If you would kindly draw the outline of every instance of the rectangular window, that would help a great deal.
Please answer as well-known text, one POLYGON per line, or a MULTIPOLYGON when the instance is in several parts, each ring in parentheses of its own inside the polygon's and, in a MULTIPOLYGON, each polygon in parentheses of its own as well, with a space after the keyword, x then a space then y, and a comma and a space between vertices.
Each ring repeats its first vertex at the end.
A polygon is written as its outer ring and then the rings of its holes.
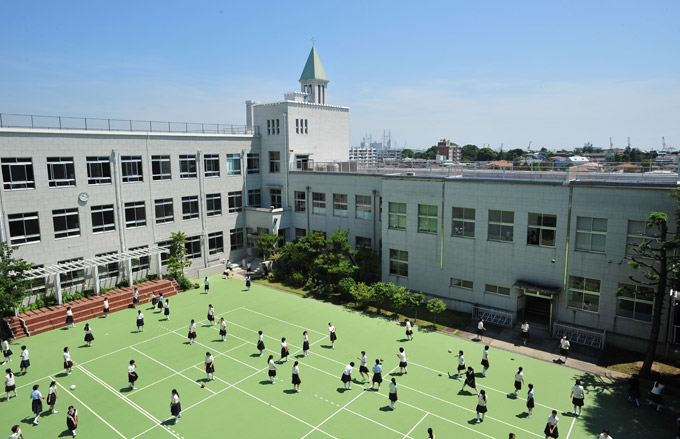
POLYGON ((313 192, 312 195, 313 208, 312 211, 313 214, 326 215, 326 194, 324 193, 313 192))
POLYGON ((191 237, 187 237, 185 246, 187 253, 187 257, 190 259, 196 259, 201 257, 201 251, 200 236, 195 236, 191 237))
MULTIPOLYGON (((116 262, 99 263, 97 267, 100 279, 113 278, 117 277, 120 273, 120 263, 116 261, 116 262)), ((114 251, 100 254, 95 254, 95 258, 101 258, 109 256, 114 256, 118 254, 114 251)))
POLYGON ((74 161, 72 157, 47 157, 48 182, 50 187, 74 186, 76 185, 74 161))
POLYGON ((234 192, 229 192, 228 195, 229 213, 240 212, 242 211, 242 194, 239 190, 234 192))
MULTIPOLYGON (((160 252, 161 258, 161 265, 163 266, 167 266, 169 257, 169 253, 165 252, 161 253, 160 252)), ((170 240, 166 241, 158 242, 157 245, 160 248, 168 249, 172 246, 172 242, 173 241, 170 240)))
POLYGON ((454 287, 471 290, 473 289, 474 285, 472 281, 460 279, 458 278, 450 278, 450 287, 454 287))
POLYGON ((654 302, 655 288, 647 286, 619 283, 619 288, 617 292, 617 316, 628 318, 645 322, 651 322, 652 318, 652 313, 654 302))
POLYGON ((295 212, 305 212, 306 210, 306 192, 302 191, 295 191, 294 194, 295 208, 295 212))
POLYGON ((247 174, 259 174, 260 172, 260 161, 259 154, 254 154, 248 153, 247 156, 247 174))
POLYGON ((171 180, 171 160, 169 155, 154 155, 151 157, 152 173, 152 178, 154 181, 171 180))
POLYGON ((31 158, 2 158, 1 161, 4 186, 4 190, 22 189, 35 188, 35 183, 34 178, 33 167, 31 158))
POLYGON ((222 214, 222 209, 221 196, 220 192, 215 194, 206 194, 206 211, 208 217, 213 216, 218 216, 222 214))
POLYGON ((271 135, 271 120, 267 120, 267 134, 270 135, 271 135))
POLYGON ((576 232, 576 249, 586 251, 604 253, 606 249, 607 223, 607 219, 588 217, 577 217, 576 232))
POLYGON ((556 235, 556 215, 543 214, 529 213, 528 220, 527 243, 529 245, 533 245, 555 247, 556 235))
POLYGON ((485 284, 485 292, 488 293, 496 294, 506 296, 510 296, 510 288, 493 285, 487 284, 485 284))
POLYGON ((300 132, 300 124, 301 120, 299 119, 295 119, 296 129, 296 134, 299 134, 300 132))
POLYGON ((140 201, 136 202, 125 203, 125 214, 126 228, 131 228, 147 226, 146 225, 145 201, 140 201))
POLYGON ((252 190, 248 190, 248 206, 257 207, 261 207, 261 190, 259 189, 250 189, 252 190))
POLYGON ((92 156, 86 157, 86 161, 88 177, 88 184, 112 184, 111 174, 110 158, 105 156, 97 157, 92 156))
POLYGON ((179 155, 180 173, 180 179, 192 179, 197 178, 197 170, 196 155, 179 155))
POLYGON ((658 235, 659 231, 658 227, 649 228, 647 221, 637 220, 628 220, 627 236, 626 241, 626 255, 630 256, 643 257, 638 251, 640 244, 647 242, 652 249, 654 242, 649 242, 651 237, 652 238, 658 235))
POLYGON ((452 207, 452 236, 461 237, 474 238, 475 234, 475 208, 452 207))
POLYGON ((205 169, 204 170, 206 178, 216 177, 220 177, 220 160, 218 154, 206 154, 204 157, 204 165, 205 169))
POLYGON ((136 182, 143 182, 142 156, 121 156, 122 181, 125 183, 136 182))
POLYGON ((223 232, 216 232, 208 234, 208 240, 209 254, 212 255, 222 253, 224 252, 223 232))
POLYGON ((600 284, 600 280, 574 276, 569 276, 568 307, 580 309, 586 311, 595 312, 599 312, 600 284))
POLYGON ((372 207, 371 196, 367 195, 355 195, 355 217, 358 219, 371 219, 372 213, 372 207))
POLYGON ((230 250, 236 250, 240 249, 244 247, 244 238, 243 229, 230 229, 230 250))
POLYGON ((308 134, 308 119, 304 119, 304 134, 308 134))
POLYGON ((488 227, 488 240, 495 241, 513 242, 514 226, 514 212, 510 211, 489 210, 488 227))
POLYGON ((269 160, 270 168, 269 172, 272 173, 280 173, 281 171, 280 152, 278 151, 270 151, 269 154, 269 160))
POLYGON ((389 266, 390 274, 394 274, 400 276, 408 277, 408 251, 404 251, 400 250, 390 249, 389 252, 389 266))
POLYGON ((155 207, 155 224, 161 224, 170 223, 174 222, 174 217, 173 198, 168 198, 166 199, 158 199, 154 201, 155 207))
POLYGON ((426 233, 430 233, 437 234, 438 214, 438 207, 435 205, 426 205, 418 204, 418 232, 426 233))
POLYGON ((112 205, 91 206, 91 213, 93 233, 99 233, 113 231, 115 230, 114 210, 112 205))
POLYGON ((355 249, 364 248, 370 249, 371 247, 371 239, 370 237, 366 237, 356 236, 355 241, 355 249))
POLYGON ((40 241, 40 233, 38 213, 36 212, 29 213, 9 214, 8 217, 10 241, 10 244, 15 245, 23 244, 40 241))
POLYGON ((406 230, 407 211, 407 207, 406 203, 388 202, 389 216, 389 228, 392 229, 402 230, 406 230))
POLYGON ((80 236, 79 217, 77 208, 73 208, 71 209, 67 209, 53 210, 52 213, 55 236, 55 239, 57 239, 75 236, 80 236))
POLYGON ((276 133, 277 135, 280 134, 280 119, 276 119, 275 121, 276 133))
MULTIPOLYGON (((146 256, 134 257, 130 259, 131 266, 132 272, 137 272, 147 270, 150 268, 150 258, 147 254, 146 256)), ((140 246, 138 247, 130 248, 129 251, 133 251, 147 248, 147 246, 140 246)))
POLYGON ((333 216, 348 217, 348 199, 346 194, 333 194, 333 216))
MULTIPOLYGON (((85 272, 84 268, 75 268, 73 269, 59 274, 61 288, 68 288, 73 286, 82 285, 85 283, 85 272)), ((72 267, 68 265, 83 260, 83 257, 74 259, 59 261, 58 264, 63 264, 68 269, 72 267)))
POLYGON ((199 207, 198 196, 189 196, 187 197, 182 197, 182 204, 183 220, 188 220, 197 219, 199 216, 199 207))
MULTIPOLYGON (((43 277, 38 277, 33 279, 29 281, 29 286, 27 286, 27 290, 29 290, 31 295, 36 294, 42 294, 46 293, 46 284, 47 276, 43 277)), ((44 268, 44 264, 34 264, 32 269, 44 268)))
POLYGON ((281 189, 276 189, 272 188, 271 190, 270 188, 270 199, 272 208, 282 208, 282 193, 281 189))
POLYGON ((227 162, 226 163, 226 175, 241 175, 241 159, 239 154, 227 154, 226 157, 227 162))
POLYGON ((296 242, 301 238, 305 236, 306 236, 306 229, 300 228, 295 228, 295 240, 296 242))

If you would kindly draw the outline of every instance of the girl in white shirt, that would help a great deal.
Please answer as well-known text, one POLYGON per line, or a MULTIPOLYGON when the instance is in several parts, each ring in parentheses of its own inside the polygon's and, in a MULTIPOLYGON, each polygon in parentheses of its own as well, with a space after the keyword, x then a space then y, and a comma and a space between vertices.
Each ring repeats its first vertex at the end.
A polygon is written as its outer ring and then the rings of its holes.
POLYGON ((103 307, 103 311, 106 319, 109 315, 109 305, 108 298, 105 298, 104 300, 103 307))
POLYGON ((533 409, 535 404, 534 399, 534 393, 533 384, 529 384, 528 386, 528 390, 526 406, 528 410, 528 413, 527 418, 531 418, 533 409))
POLYGON ((196 337, 196 327, 194 319, 192 319, 189 326, 189 331, 188 336, 190 346, 192 344, 193 344, 196 337))
POLYGON ((227 331, 226 328, 226 321, 223 319, 225 318, 221 318, 219 322, 220 328, 219 333, 221 337, 221 339, 224 343, 226 340, 227 331))
POLYGON ((390 409, 394 410, 396 408, 395 405, 398 399, 398 387, 396 383, 396 379, 392 378, 390 383, 389 386, 389 391, 390 409))
POLYGON ((331 324, 333 323, 329 322, 329 327, 328 327, 330 335, 331 347, 333 350, 335 341, 337 339, 336 332, 336 328, 331 324))
POLYGON ((657 405, 657 411, 661 411, 663 400, 661 396, 662 391, 665 387, 662 380, 660 379, 655 381, 652 389, 649 396, 649 405, 656 403, 657 405))
POLYGON ((84 342, 85 340, 87 346, 91 348, 91 344, 94 339, 91 328, 87 322, 85 325, 84 332, 85 330, 85 335, 84 342))
POLYGON ((67 307, 66 316, 67 314, 66 321, 67 329, 71 327, 75 327, 73 316, 73 311, 72 313, 71 307, 67 307))
POLYGON ((260 329, 260 331, 258 331, 258 336, 257 349, 260 351, 259 356, 262 356, 265 349, 265 345, 263 339, 263 333, 260 329))
POLYGON ((10 397, 10 392, 13 392, 15 397, 17 396, 15 381, 15 376, 9 367, 6 371, 7 375, 6 375, 4 380, 5 384, 6 400, 9 401, 10 397))
POLYGON ((379 392, 380 388, 383 378, 382 380, 382 367, 379 359, 376 359, 374 364, 372 368, 373 372, 372 382, 371 389, 374 389, 375 382, 376 383, 378 384, 378 390, 379 392))
POLYGON ((573 412, 575 416, 577 415, 576 411, 578 406, 578 416, 580 416, 584 402, 584 394, 585 392, 583 387, 580 383, 580 380, 577 379, 574 385, 571 390, 571 394, 574 411, 573 412))
POLYGON ((413 340, 413 336, 412 325, 409 319, 407 319, 405 320, 406 330, 406 335, 408 340, 413 340))
POLYGON ((181 416, 181 404, 179 399, 179 395, 176 389, 172 389, 171 393, 172 393, 171 399, 170 403, 171 415, 175 417, 173 424, 177 424, 178 420, 181 416))
POLYGON ((277 370, 275 363, 273 359, 273 355, 269 355, 268 360, 268 375, 270 378, 270 382, 275 385, 276 379, 276 368, 277 370))
POLYGON ((293 389, 297 391, 298 392, 300 392, 300 387, 301 381, 299 373, 299 365, 298 367, 299 362, 295 360, 295 362, 292 369, 292 379, 293 389))
POLYGON ((544 430, 545 435, 545 439, 551 438, 558 439, 559 435, 558 427, 559 419, 557 416, 557 411, 553 409, 551 416, 549 416, 547 422, 546 426, 544 430))
POLYGON ((481 364, 483 367, 482 375, 486 378, 486 373, 490 365, 489 360, 489 350, 490 346, 486 345, 483 351, 482 360, 481 359, 481 364))
POLYGON ((4 357, 4 362, 2 363, 3 365, 9 362, 11 362, 11 356, 13 353, 9 347, 9 343, 7 339, 3 339, 1 345, 4 357))
POLYGON ((48 390, 48 395, 46 401, 46 403, 51 406, 50 407, 51 413, 55 414, 59 412, 55 410, 56 399, 57 401, 58 396, 57 385, 56 381, 52 381, 48 390))
POLYGON ((64 368, 68 374, 66 375, 70 375, 72 371, 73 363, 73 362, 70 355, 70 351, 68 347, 65 347, 63 356, 64 362, 64 368))
POLYGON ((345 390, 346 389, 351 389, 351 374, 353 370, 354 364, 354 362, 350 362, 346 367, 341 377, 341 381, 343 382, 345 390))
POLYGON ((514 387, 515 389, 512 395, 516 397, 519 390, 521 390, 522 386, 524 382, 523 369, 522 367, 519 367, 514 377, 514 387))
POLYGON ((210 382, 210 380, 214 380, 214 358, 211 354, 210 352, 206 352, 205 365, 206 372, 207 378, 210 382))
POLYGON ((214 309, 212 305, 213 304, 209 304, 209 310, 208 308, 207 318, 210 323, 211 327, 212 325, 213 327, 215 318, 214 317, 214 309))
POLYGON ((131 390, 136 390, 135 383, 138 378, 138 374, 136 372, 136 365, 134 360, 130 360, 128 368, 128 379, 130 386, 131 390))
POLYGON ((478 403, 476 409, 477 414, 477 418, 476 422, 481 423, 484 419, 485 414, 487 411, 487 397, 484 389, 479 391, 478 398, 478 403), (481 413, 481 418, 480 416, 481 413))
POLYGON ((279 361, 280 363, 284 361, 284 358, 286 362, 288 361, 289 351, 285 337, 281 339, 281 358, 279 361))
POLYGON ((529 326, 528 321, 525 320, 521 326, 521 332, 523 343, 526 347, 527 341, 529 338, 529 326))
POLYGON ((399 361, 400 373, 405 374, 407 374, 407 360, 405 352, 403 347, 399 347, 399 353, 396 354, 399 359, 399 361))
POLYGON ((21 347, 22 351, 20 355, 22 359, 20 363, 20 374, 24 376, 27 372, 28 367, 30 366, 29 353, 26 346, 25 345, 21 347))
POLYGON ((138 332, 140 332, 140 327, 142 333, 144 330, 144 316, 141 310, 138 310, 138 314, 136 318, 137 333, 138 332))
POLYGON ((361 351, 361 357, 357 357, 360 361, 360 374, 362 378, 362 382, 366 380, 369 376, 369 371, 367 365, 367 357, 365 351, 361 351))
POLYGON ((309 355, 308 353, 310 345, 309 344, 309 340, 307 331, 304 331, 303 334, 303 352, 305 357, 309 355))

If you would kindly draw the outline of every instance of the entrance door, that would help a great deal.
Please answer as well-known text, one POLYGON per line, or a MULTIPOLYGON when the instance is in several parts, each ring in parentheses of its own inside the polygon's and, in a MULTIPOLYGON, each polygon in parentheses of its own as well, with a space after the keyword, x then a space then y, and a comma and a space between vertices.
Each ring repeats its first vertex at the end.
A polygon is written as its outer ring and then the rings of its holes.
POLYGON ((523 319, 540 324, 545 325, 550 329, 552 322, 552 299, 542 296, 530 291, 525 290, 523 312, 523 319))

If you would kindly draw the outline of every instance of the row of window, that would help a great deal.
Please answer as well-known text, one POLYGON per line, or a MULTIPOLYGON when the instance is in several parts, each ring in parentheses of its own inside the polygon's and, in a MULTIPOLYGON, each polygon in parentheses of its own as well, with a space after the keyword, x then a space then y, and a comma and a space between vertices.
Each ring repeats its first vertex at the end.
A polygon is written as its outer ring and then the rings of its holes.
MULTIPOLYGON (((355 211, 355 218, 360 219, 371 219, 372 215, 372 203, 370 195, 355 195, 354 199, 355 211)), ((348 217, 348 194, 333 194, 332 197, 333 202, 332 206, 333 212, 333 216, 348 217)), ((326 215, 326 193, 312 192, 312 214, 326 215)), ((307 212, 307 193, 303 191, 294 191, 294 204, 295 212, 307 212)))
POLYGON ((270 135, 276 135, 280 134, 280 119, 268 119, 267 122, 267 134, 270 135))
POLYGON ((295 119, 296 129, 296 134, 308 134, 308 119, 295 119))

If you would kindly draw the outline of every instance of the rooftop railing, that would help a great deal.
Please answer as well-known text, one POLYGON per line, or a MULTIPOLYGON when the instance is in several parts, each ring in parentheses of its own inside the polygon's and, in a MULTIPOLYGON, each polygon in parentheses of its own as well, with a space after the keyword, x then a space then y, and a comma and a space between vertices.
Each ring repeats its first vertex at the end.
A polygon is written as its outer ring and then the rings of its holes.
POLYGON ((0 128, 48 129, 59 130, 113 131, 120 132, 184 133, 193 134, 220 134, 243 135, 259 134, 258 127, 249 127, 242 125, 207 123, 150 121, 73 117, 53 116, 31 115, 0 113, 0 128))

